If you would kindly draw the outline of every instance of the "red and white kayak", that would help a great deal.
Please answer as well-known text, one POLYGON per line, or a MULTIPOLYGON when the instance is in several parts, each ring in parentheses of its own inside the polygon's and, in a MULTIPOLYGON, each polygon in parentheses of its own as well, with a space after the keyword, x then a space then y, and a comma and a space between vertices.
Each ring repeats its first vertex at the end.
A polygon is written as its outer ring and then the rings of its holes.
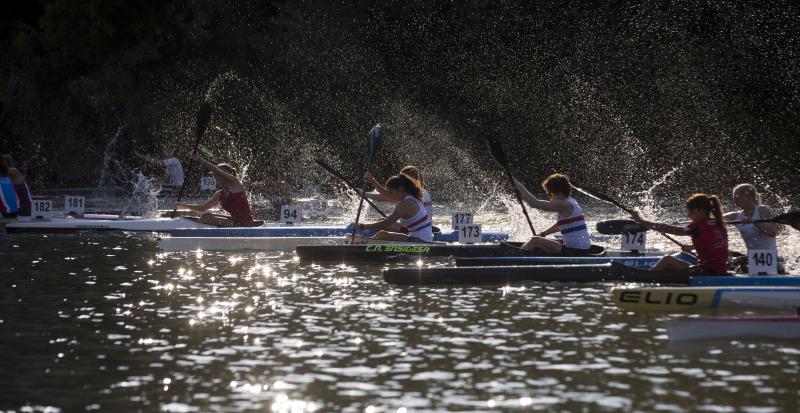
POLYGON ((775 316, 771 317, 757 316, 749 317, 716 317, 686 318, 667 320, 665 324, 670 341, 722 340, 727 339, 762 338, 779 339, 800 339, 800 316, 775 316))

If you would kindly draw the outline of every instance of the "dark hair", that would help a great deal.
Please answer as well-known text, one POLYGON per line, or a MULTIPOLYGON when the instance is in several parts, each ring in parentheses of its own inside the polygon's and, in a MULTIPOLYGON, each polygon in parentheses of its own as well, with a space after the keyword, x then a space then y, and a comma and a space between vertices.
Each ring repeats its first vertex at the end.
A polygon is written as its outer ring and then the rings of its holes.
POLYGON ((563 174, 555 173, 552 174, 542 182, 542 188, 548 193, 562 194, 567 197, 571 195, 571 185, 568 176, 563 174))
POLYGON ((390 177, 385 183, 385 187, 389 188, 394 189, 401 187, 409 194, 421 200, 423 199, 422 191, 419 183, 420 182, 406 174, 402 173, 395 176, 390 177))
POLYGON ((217 165, 217 167, 225 172, 230 174, 234 176, 235 177, 237 176, 237 172, 235 168, 229 164, 225 163, 222 163, 217 165))
POLYGON ((700 193, 695 193, 687 201, 686 206, 688 210, 701 210, 705 211, 713 216, 717 225, 721 227, 725 232, 725 224, 723 218, 723 209, 718 196, 700 193))
POLYGON ((413 165, 410 165, 403 167, 400 171, 401 174, 405 174, 414 179, 418 181, 421 188, 423 185, 423 181, 421 176, 417 167, 413 165))

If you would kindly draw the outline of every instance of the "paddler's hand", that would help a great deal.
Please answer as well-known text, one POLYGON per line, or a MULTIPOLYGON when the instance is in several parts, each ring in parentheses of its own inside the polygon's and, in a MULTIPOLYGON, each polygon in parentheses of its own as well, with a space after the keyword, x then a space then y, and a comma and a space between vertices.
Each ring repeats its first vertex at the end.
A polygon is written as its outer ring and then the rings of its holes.
POLYGON ((364 174, 363 179, 364 181, 368 183, 372 183, 376 182, 376 180, 373 174, 369 171, 368 171, 364 174))
POLYGON ((682 252, 691 253, 694 249, 692 245, 682 244, 681 247, 682 252))
POLYGON ((360 223, 353 222, 352 224, 351 222, 351 228, 352 228, 358 231, 364 231, 364 224, 360 223))
POLYGON ((641 223, 644 221, 640 215, 637 211, 633 211, 629 212, 629 214, 634 221, 641 223))

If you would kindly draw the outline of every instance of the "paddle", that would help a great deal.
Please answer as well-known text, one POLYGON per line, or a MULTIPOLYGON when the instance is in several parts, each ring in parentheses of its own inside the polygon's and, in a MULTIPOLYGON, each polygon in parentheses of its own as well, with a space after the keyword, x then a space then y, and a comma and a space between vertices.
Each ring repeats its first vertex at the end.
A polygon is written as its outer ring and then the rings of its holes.
MULTIPOLYGON (((635 212, 633 210, 625 206, 619 202, 608 196, 600 193, 594 190, 589 191, 589 190, 572 185, 574 189, 586 195, 599 200, 610 203, 616 206, 629 214, 633 214, 635 212)), ((682 248, 683 248, 684 244, 683 244, 671 236, 660 231, 657 231, 666 238, 682 248)))
MULTIPOLYGON (((329 165, 320 159, 314 159, 315 163, 316 163, 330 174, 335 177, 342 181, 347 187, 354 191, 358 193, 360 190, 350 183, 345 177, 335 170, 329 165)), ((376 211, 383 217, 387 217, 387 215, 377 206, 368 198, 364 198, 365 203, 366 202, 376 211)))
MULTIPOLYGON (((786 213, 780 214, 772 218, 764 219, 759 219, 751 222, 754 223, 762 223, 771 222, 779 224, 787 225, 795 229, 800 231, 800 211, 791 211, 786 213)), ((726 224, 738 224, 742 223, 742 221, 726 221, 726 224)))
POLYGON ((501 143, 496 140, 486 140, 491 155, 496 162, 502 166, 505 171, 508 178, 512 185, 514 193, 522 209, 524 215, 534 236, 537 234, 522 199, 521 195, 514 182, 513 176, 511 172, 507 158, 501 143))
MULTIPOLYGON (((367 171, 371 169, 375 157, 380 146, 382 134, 380 124, 376 124, 368 133, 368 160, 366 168, 367 171)), ((367 182, 364 182, 361 189, 359 206, 357 212, 355 223, 352 228, 351 240, 351 244, 355 242, 355 234, 359 221, 364 202, 367 189, 367 182)))
POLYGON ((189 159, 187 167, 187 172, 183 184, 180 189, 175 204, 175 206, 172 212, 172 218, 175 218, 177 214, 177 204, 181 201, 188 178, 190 174, 194 156, 198 149, 202 137, 210 121, 212 109, 208 101, 203 101, 200 106, 197 113, 196 128, 196 139, 193 150, 189 159))
POLYGON ((596 224, 596 229, 601 234, 610 235, 634 234, 648 231, 648 229, 635 221, 624 219, 611 220, 601 221, 596 224))

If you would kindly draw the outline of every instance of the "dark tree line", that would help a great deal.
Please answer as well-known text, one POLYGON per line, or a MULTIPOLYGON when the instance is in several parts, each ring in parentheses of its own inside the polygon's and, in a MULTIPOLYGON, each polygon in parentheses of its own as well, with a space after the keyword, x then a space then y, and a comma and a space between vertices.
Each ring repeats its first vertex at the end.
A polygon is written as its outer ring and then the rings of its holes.
POLYGON ((308 159, 324 156, 354 177, 362 166, 366 131, 378 120, 388 127, 387 141, 379 160, 383 175, 408 162, 421 164, 432 186, 476 193, 497 173, 483 150, 483 138, 503 139, 520 174, 536 181, 551 171, 564 170, 577 180, 620 192, 645 190, 669 172, 661 188, 672 196, 696 190, 723 191, 734 181, 748 180, 785 195, 796 196, 800 154, 800 72, 800 5, 791 1, 737 2, 651 1, 592 3, 573 1, 351 1, 125 1, 40 0, 12 2, 0 27, 0 146, 20 160, 36 185, 81 186, 97 184, 105 153, 110 149, 117 180, 136 165, 130 153, 133 148, 155 151, 162 141, 174 142, 186 151, 191 145, 194 111, 205 96, 216 108, 206 144, 223 156, 245 166, 253 180, 288 173, 302 179, 319 174, 308 159))

